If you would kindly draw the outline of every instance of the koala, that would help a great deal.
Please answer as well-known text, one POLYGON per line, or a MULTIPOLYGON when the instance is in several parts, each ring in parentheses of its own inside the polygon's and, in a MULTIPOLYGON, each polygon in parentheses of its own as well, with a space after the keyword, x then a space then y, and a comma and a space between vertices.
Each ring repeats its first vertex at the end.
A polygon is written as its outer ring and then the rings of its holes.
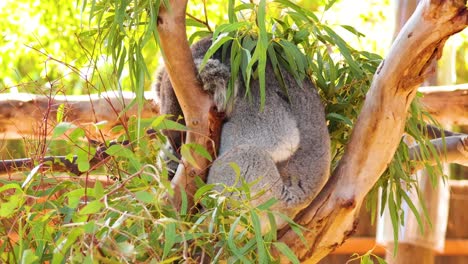
MULTIPOLYGON (((263 110, 260 110, 260 86, 258 80, 252 80, 250 86, 250 97, 245 96, 246 87, 239 77, 231 96, 227 96, 227 85, 231 77, 229 61, 221 62, 221 52, 217 51, 198 74, 205 90, 211 94, 219 111, 224 111, 227 118, 223 124, 218 156, 209 170, 207 183, 223 183, 227 185, 234 185, 237 177, 230 163, 239 165, 241 177, 247 182, 259 181, 253 188, 253 192, 265 191, 263 195, 253 202, 259 204, 273 197, 278 200, 273 209, 293 218, 297 213, 311 202, 323 187, 329 177, 330 165, 330 142, 325 117, 324 109, 315 87, 309 79, 304 80, 302 86, 285 70, 281 70, 287 89, 287 94, 281 87, 269 62, 266 68, 266 100, 263 110)), ((167 74, 164 69, 159 72, 155 89, 160 101, 160 114, 171 114, 175 117, 183 115, 167 74)), ((211 38, 205 38, 191 46, 194 61, 198 68, 212 42, 211 38)), ((183 142, 183 134, 176 131, 163 131, 170 141, 172 149, 177 150, 183 142)), ((278 229, 283 227, 287 222, 276 216, 278 229)))

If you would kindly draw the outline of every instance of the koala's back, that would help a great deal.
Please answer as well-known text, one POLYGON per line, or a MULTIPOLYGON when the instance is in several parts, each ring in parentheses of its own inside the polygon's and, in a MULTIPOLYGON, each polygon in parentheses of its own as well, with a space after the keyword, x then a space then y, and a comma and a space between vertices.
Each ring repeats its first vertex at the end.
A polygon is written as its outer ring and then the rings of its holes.
POLYGON ((301 88, 294 78, 285 71, 281 72, 288 90, 287 96, 276 79, 270 64, 267 64, 266 73, 266 98, 264 110, 260 111, 259 81, 253 81, 250 88, 252 100, 245 98, 243 92, 246 87, 240 87, 238 97, 231 117, 223 126, 219 155, 226 153, 240 145, 253 145, 264 150, 270 154, 278 169, 284 184, 295 190, 295 195, 290 199, 290 204, 296 206, 300 204, 306 205, 316 196, 328 179, 330 163, 330 142, 325 117, 324 108, 315 88, 309 80, 304 81, 301 88))

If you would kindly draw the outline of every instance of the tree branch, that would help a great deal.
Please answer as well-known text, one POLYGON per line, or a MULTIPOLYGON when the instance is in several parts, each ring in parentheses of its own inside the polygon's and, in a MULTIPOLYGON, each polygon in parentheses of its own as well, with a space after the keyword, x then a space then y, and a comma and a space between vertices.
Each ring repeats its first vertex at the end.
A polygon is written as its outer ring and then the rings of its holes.
MULTIPOLYGON (((468 135, 459 135, 457 136, 450 136, 443 139, 440 138, 431 140, 437 153, 438 158, 441 162, 448 163, 456 163, 464 166, 468 166, 468 135)), ((414 172, 424 168, 426 164, 427 165, 437 165, 437 157, 432 156, 426 157, 422 157, 420 150, 420 146, 416 145, 410 148, 410 160, 416 161, 411 169, 414 172)))
MULTIPOLYGON (((31 158, 27 158, 8 160, 0 160, 0 174, 10 174, 16 171, 20 171, 31 170, 36 164, 41 164, 41 169, 50 169, 56 172, 67 172, 79 176, 87 171, 80 171, 77 161, 77 157, 75 156, 70 160, 63 156, 45 156, 47 157, 36 158, 38 159, 31 158)), ((93 157, 89 160, 90 170, 93 170, 102 165, 108 160, 109 156, 105 151, 108 149, 104 146, 99 146, 96 150, 96 152, 93 157)), ((124 141, 123 145, 127 145, 129 143, 124 141)), ((110 145, 117 144, 118 143, 113 143, 110 145)))
POLYGON ((448 37, 460 31, 466 27, 468 15, 464 1, 457 0, 445 1, 426 1, 421 2, 413 15, 397 37, 389 53, 376 72, 361 113, 355 126, 345 154, 327 184, 319 195, 295 220, 308 229, 303 233, 310 246, 309 248, 298 242, 298 235, 288 228, 280 234, 279 239, 287 244, 298 256, 300 260, 315 263, 341 244, 352 234, 357 223, 358 212, 365 196, 384 171, 394 155, 402 136, 408 108, 416 93, 417 88, 426 76, 426 70, 433 58, 439 58, 444 44, 448 37))
MULTIPOLYGON (((436 139, 444 137, 457 136, 463 135, 463 134, 450 131, 442 129, 433 125, 427 125, 426 123, 424 130, 425 130, 427 134, 427 138, 432 139, 436 139)), ((420 129, 422 129, 421 126, 420 129)))

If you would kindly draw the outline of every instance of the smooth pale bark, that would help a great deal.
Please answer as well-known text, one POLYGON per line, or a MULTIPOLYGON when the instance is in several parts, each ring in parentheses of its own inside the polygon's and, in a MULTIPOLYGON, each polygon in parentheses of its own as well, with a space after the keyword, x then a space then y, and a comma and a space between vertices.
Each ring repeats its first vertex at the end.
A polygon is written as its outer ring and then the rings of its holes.
MULTIPOLYGON (((426 70, 434 58, 439 58, 444 44, 448 37, 460 31, 466 27, 468 15, 464 1, 433 1, 425 0, 420 4, 393 44, 391 50, 376 72, 361 113, 355 126, 344 156, 333 173, 329 181, 317 198, 294 219, 307 228, 304 235, 310 247, 305 247, 300 241, 296 233, 291 230, 285 230, 279 237, 280 241, 285 242, 296 253, 300 260, 309 263, 315 263, 328 254, 352 234, 356 226, 359 209, 365 196, 385 170, 392 158, 401 139, 409 106, 415 95, 417 88, 427 75, 426 70)), ((281 260, 286 263, 286 259, 281 260)))
POLYGON ((394 28, 395 28, 392 39, 396 38, 398 33, 411 16, 416 8, 418 1, 419 0, 396 0, 395 3, 396 8, 397 6, 395 17, 395 24, 394 28))
MULTIPOLYGON (((434 259, 435 249, 445 242, 445 232, 447 224, 448 204, 448 186, 441 184, 434 186, 431 181, 430 173, 424 169, 424 162, 411 163, 414 165, 412 175, 417 182, 421 197, 426 202, 427 210, 424 212, 428 219, 423 219, 421 224, 418 222, 414 214, 410 213, 404 215, 404 229, 399 231, 399 238, 396 245, 393 236, 393 227, 388 224, 392 221, 388 210, 385 210, 384 215, 378 219, 378 232, 377 239, 390 249, 385 255, 387 262, 392 263, 407 263, 408 259, 422 255, 421 263, 433 263, 434 259), (424 230, 424 235, 419 231, 416 225, 420 224, 424 230), (394 247, 403 248, 394 252, 394 247), (433 223, 430 228, 428 222, 433 223)), ((449 59, 443 57, 444 51, 441 57, 441 63, 434 59, 431 64, 431 68, 432 74, 426 77, 424 84, 429 85, 436 85, 450 79, 443 80, 438 78, 438 75, 444 76, 450 69, 444 66, 440 67, 439 66, 443 61, 449 59)), ((402 16, 398 17, 400 25, 395 28, 395 34, 398 33, 417 7, 418 0, 407 0, 407 3, 400 3, 398 7, 406 17, 402 16)), ((445 164, 440 164, 442 168, 441 174, 448 174, 447 167, 445 164)), ((406 194, 413 199, 416 197, 414 191, 410 190, 406 194)), ((418 153, 419 148, 414 146, 412 153, 418 153)), ((401 207, 409 208, 406 202, 402 202, 401 207)), ((422 210, 419 205, 416 205, 418 211, 422 214, 422 210)), ((408 144, 412 141, 409 136, 405 143, 408 144)), ((446 62, 445 66, 451 65, 446 62)), ((444 175, 436 175, 441 177, 444 175)))
MULTIPOLYGON (((160 39, 160 45, 163 51, 166 70, 169 74, 170 80, 184 115, 186 125, 190 131, 187 132, 186 143, 196 143, 201 145, 210 152, 212 157, 215 157, 221 130, 221 115, 217 114, 213 101, 209 94, 204 92, 201 84, 196 75, 196 67, 193 61, 191 52, 187 38, 185 21, 187 0, 169 0, 170 7, 161 7, 159 11, 158 22, 157 27, 160 39)), ((184 190, 191 205, 193 195, 196 190, 195 179, 196 175, 205 180, 207 169, 211 162, 202 156, 193 153, 196 164, 190 164, 183 159, 177 170, 176 174, 171 183, 176 189, 173 202, 177 208, 181 202, 181 193, 179 188, 184 190)))

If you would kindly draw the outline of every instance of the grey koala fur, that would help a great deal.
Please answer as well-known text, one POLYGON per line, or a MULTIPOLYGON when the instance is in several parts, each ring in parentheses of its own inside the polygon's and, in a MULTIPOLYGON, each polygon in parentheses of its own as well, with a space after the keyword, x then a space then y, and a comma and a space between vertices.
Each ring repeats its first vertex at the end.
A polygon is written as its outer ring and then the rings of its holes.
MULTIPOLYGON (((239 80, 233 96, 226 103, 226 91, 230 75, 229 62, 221 63, 221 52, 216 52, 199 74, 200 79, 204 85, 204 89, 213 94, 215 103, 220 111, 226 111, 227 119, 223 125, 218 157, 213 163, 207 178, 207 183, 222 183, 232 186, 236 181, 236 174, 229 163, 234 161, 239 167, 243 178, 248 182, 259 180, 252 191, 265 190, 264 194, 253 203, 259 204, 273 197, 277 199, 274 209, 292 218, 302 209, 310 203, 321 190, 328 179, 330 166, 330 142, 325 119, 324 109, 315 87, 307 78, 300 87, 292 76, 284 70, 282 71, 288 94, 283 91, 274 74, 271 64, 267 62, 266 73, 266 99, 264 109, 260 112, 259 80, 252 80, 250 86, 251 97, 245 97, 246 86, 239 80)), ((156 90, 159 96, 161 114, 183 115, 166 72, 162 70, 158 75, 156 90)), ((211 38, 206 38, 192 45, 192 54, 197 68, 211 44, 211 38)), ((165 131, 174 149, 178 149, 182 143, 183 134, 173 131, 165 131)), ((287 223, 276 216, 278 228, 283 226, 287 223)))

